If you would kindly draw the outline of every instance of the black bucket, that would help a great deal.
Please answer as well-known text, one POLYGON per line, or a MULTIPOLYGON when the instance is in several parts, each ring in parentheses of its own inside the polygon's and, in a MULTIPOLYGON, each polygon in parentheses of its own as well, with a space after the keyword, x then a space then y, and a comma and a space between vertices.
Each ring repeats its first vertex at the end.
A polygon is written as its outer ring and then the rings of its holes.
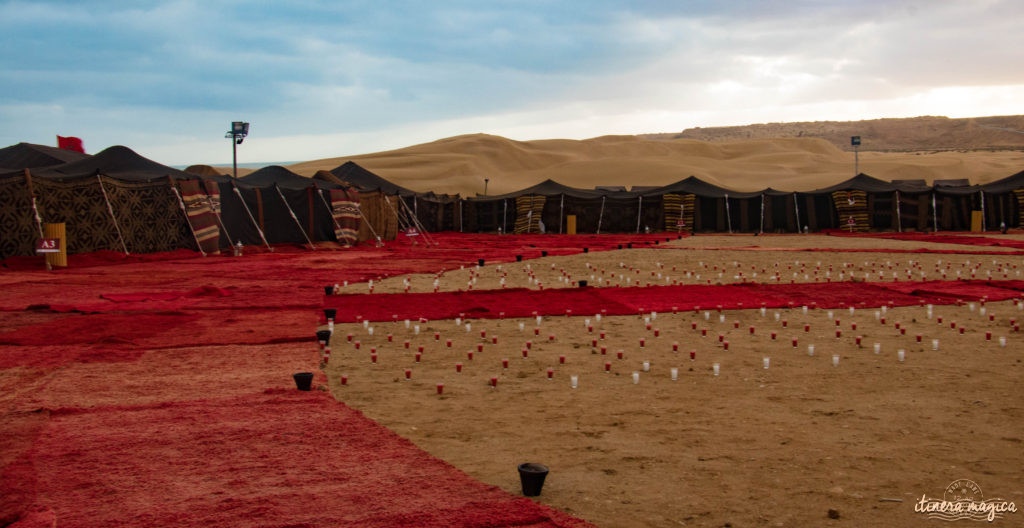
POLYGON ((485 259, 478 259, 478 261, 477 262, 479 267, 483 267, 485 264, 485 259))
POLYGON ((618 244, 618 249, 623 249, 623 248, 622 244, 618 244))
POLYGON ((523 259, 523 255, 516 255, 516 260, 517 262, 521 262, 523 259))
POLYGON ((518 466, 518 470, 520 475, 522 490, 524 496, 536 496, 540 495, 545 479, 549 471, 548 467, 538 463, 525 463, 518 466))
POLYGON ((328 330, 320 330, 316 332, 317 342, 322 341, 329 344, 332 333, 328 330))
POLYGON ((549 253, 545 250, 543 250, 542 249, 541 254, 542 257, 546 257, 548 254, 549 253))
POLYGON ((633 247, 632 243, 627 243, 627 248, 631 248, 633 247))
POLYGON ((588 247, 584 247, 583 249, 583 253, 589 253, 589 249, 588 247))
POLYGON ((579 280, 578 283, 579 287, 582 288, 587 287, 588 283, 588 281, 586 280, 579 280))
POLYGON ((335 319, 337 311, 337 309, 331 308, 322 309, 326 319, 331 320, 335 319))
POLYGON ((332 295, 334 290, 333 286, 326 286, 324 287, 325 293, 325 295, 332 295))
POLYGON ((310 391, 313 378, 314 374, 310 372, 299 372, 299 373, 292 374, 296 384, 298 390, 303 391, 310 391))

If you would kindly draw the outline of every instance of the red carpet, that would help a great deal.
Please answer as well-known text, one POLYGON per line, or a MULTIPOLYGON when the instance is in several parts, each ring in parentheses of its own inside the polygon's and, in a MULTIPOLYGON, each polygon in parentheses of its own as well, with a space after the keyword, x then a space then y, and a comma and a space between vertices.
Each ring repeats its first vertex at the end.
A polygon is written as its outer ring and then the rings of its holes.
POLYGON ((567 309, 578 315, 588 315, 604 311, 609 315, 635 314, 641 311, 691 310, 697 308, 712 309, 721 306, 726 309, 812 305, 822 307, 904 305, 951 303, 958 299, 973 300, 984 298, 994 301, 1018 298, 1024 290, 1024 281, 929 281, 921 282, 758 284, 663 286, 620 288, 573 288, 546 290, 517 289, 431 293, 341 295, 324 297, 324 306, 337 309, 336 321, 351 322, 360 318, 377 321, 425 318, 430 320, 451 319, 461 315, 472 318, 499 318, 504 311, 504 317, 527 317, 533 315, 564 315, 567 309))
POLYGON ((271 389, 262 394, 183 402, 170 402, 148 405, 54 410, 26 458, 37 474, 35 505, 55 513, 60 528, 110 526, 331 526, 371 527, 520 526, 587 526, 562 514, 476 481, 321 392, 301 393, 292 389, 271 389))
MULTIPOLYGON (((319 391, 296 392, 291 373, 313 370, 318 358, 313 336, 325 284, 475 264, 477 258, 514 260, 516 254, 540 256, 541 246, 574 253, 578 248, 555 248, 566 241, 551 237, 509 237, 478 256, 483 238, 452 236, 447 247, 425 249, 399 246, 338 251, 300 252, 291 248, 247 256, 199 258, 188 252, 125 257, 112 251, 72 257, 73 268, 52 272, 41 271, 40 259, 20 259, 28 270, 0 272, 4 295, 0 303, 0 401, 0 525, 20 528, 134 526, 395 527, 399 526, 582 527, 590 525, 570 516, 478 482, 319 391)), ((633 242, 637 237, 599 237, 594 248, 633 242)), ((314 385, 326 382, 318 370, 314 385)))
MULTIPOLYGON (((836 236, 877 238, 951 244, 982 246, 1010 247, 1024 250, 1024 241, 1011 239, 966 235, 954 232, 930 233, 915 232, 895 233, 850 233, 834 230, 827 232, 831 236, 836 236)), ((997 232, 988 232, 987 234, 997 235, 997 232)))

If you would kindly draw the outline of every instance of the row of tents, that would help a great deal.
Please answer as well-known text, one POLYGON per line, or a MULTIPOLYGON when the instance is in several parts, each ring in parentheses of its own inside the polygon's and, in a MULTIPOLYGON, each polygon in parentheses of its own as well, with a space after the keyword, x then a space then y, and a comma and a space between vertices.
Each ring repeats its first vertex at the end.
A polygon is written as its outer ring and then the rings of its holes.
POLYGON ((717 186, 692 176, 666 186, 631 190, 571 188, 550 180, 522 190, 499 196, 479 196, 465 200, 465 229, 474 232, 498 231, 517 232, 565 232, 568 216, 574 216, 576 232, 633 232, 650 231, 722 233, 780 233, 817 232, 832 229, 856 231, 948 231, 1024 227, 1024 171, 986 185, 971 185, 965 180, 940 180, 929 186, 922 180, 885 181, 862 174, 828 187, 810 191, 783 191, 770 188, 752 192, 740 192, 717 186))
POLYGON ((348 245, 369 241, 384 241, 415 234, 428 238, 431 231, 510 233, 565 233, 692 232, 787 233, 841 229, 855 231, 903 231, 968 230, 980 220, 982 229, 1024 227, 1024 172, 984 185, 970 185, 965 181, 939 181, 927 186, 923 180, 886 182, 863 174, 821 190, 793 192, 768 189, 752 192, 737 192, 691 177, 663 187, 580 189, 549 180, 509 194, 466 197, 417 192, 394 184, 351 161, 307 179, 280 166, 268 166, 236 180, 203 165, 180 170, 146 159, 126 147, 114 146, 92 156, 46 146, 21 143, 0 150, 0 257, 32 254, 44 223, 65 223, 69 254, 106 249, 140 253, 189 248, 213 254, 236 245, 308 244, 311 248, 324 241, 348 245))

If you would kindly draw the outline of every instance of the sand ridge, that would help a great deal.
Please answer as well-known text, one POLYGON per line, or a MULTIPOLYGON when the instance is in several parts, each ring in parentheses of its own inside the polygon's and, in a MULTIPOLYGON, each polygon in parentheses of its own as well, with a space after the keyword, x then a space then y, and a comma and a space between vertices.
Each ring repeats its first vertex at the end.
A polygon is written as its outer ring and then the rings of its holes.
MULTIPOLYGON (((715 184, 740 191, 760 190, 768 186, 781 190, 807 191, 837 183, 854 176, 854 155, 820 138, 777 138, 708 142, 691 139, 649 139, 636 136, 606 136, 583 140, 558 139, 521 141, 485 134, 469 134, 384 152, 322 159, 290 165, 289 169, 309 177, 318 170, 329 170, 351 160, 397 184, 416 190, 473 196, 484 191, 484 178, 489 179, 487 194, 499 194, 521 189, 549 179, 574 187, 591 188, 598 185, 666 185, 693 175, 715 184)), ((890 152, 860 152, 859 171, 881 179, 968 179, 973 183, 986 183, 1014 174, 1024 168, 1024 151, 998 151, 890 152)))

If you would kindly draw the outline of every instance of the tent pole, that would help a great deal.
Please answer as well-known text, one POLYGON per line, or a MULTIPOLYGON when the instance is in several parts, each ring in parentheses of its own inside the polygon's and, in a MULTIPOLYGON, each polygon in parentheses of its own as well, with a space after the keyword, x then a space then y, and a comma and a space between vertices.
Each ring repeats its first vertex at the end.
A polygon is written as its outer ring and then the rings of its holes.
POLYGON ((183 199, 177 188, 174 186, 174 182, 169 177, 169 184, 177 199, 182 212, 185 217, 185 221, 189 228, 190 232, 193 236, 194 241, 198 250, 203 257, 207 256, 200 244, 197 236, 189 218, 187 212, 183 199))
MULTIPOLYGON (((534 209, 535 195, 531 194, 530 197, 530 206, 527 217, 528 217, 527 234, 531 233, 533 229, 533 213, 534 209)), ((539 232, 539 225, 540 221, 538 218, 538 234, 539 232)))
MULTIPOLYGON (((30 170, 25 167, 24 172, 26 183, 31 199, 31 203, 35 220, 39 231, 40 239, 45 238, 41 217, 38 210, 36 198, 32 184, 30 170)), ((45 262, 47 271, 52 271, 52 267, 49 260, 45 258, 45 262)), ((66 246, 64 249, 66 252, 66 246)))
POLYGON ((982 216, 981 218, 982 222, 981 221, 982 232, 986 231, 986 215, 985 198, 984 191, 979 190, 980 199, 982 216))
POLYGON ((507 233, 507 199, 503 199, 503 214, 501 227, 499 230, 499 234, 503 233, 507 233))
POLYGON ((564 192, 561 196, 560 204, 559 223, 559 234, 564 234, 563 227, 564 203, 564 192))
POLYGON ((290 215, 293 219, 300 230, 306 239, 311 249, 315 251, 316 248, 309 236, 303 228, 300 222, 281 191, 278 185, 275 182, 274 187, 282 201, 286 207, 290 215))
POLYGON ((225 236, 228 240, 230 245, 234 246, 234 241, 232 240, 228 231, 225 225, 222 220, 220 212, 216 208, 213 202, 208 193, 207 194, 206 199, 209 207, 213 213, 214 213, 220 227, 224 232, 225 236))
POLYGON ((320 191, 316 193, 327 208, 330 216, 334 225, 337 230, 341 231, 341 226, 334 217, 334 213, 333 209, 322 193, 328 190, 324 189, 315 188, 315 191, 320 191))
POLYGON ((727 219, 727 225, 728 233, 732 235, 731 217, 729 204, 728 199, 728 194, 724 195, 725 204, 725 208, 727 219))
POLYGON ((109 199, 102 182, 101 176, 97 173, 96 177, 102 192, 109 213, 112 220, 124 252, 127 256, 130 254, 127 248, 123 237, 115 216, 109 199))
POLYGON ((896 208, 897 224, 898 232, 902 232, 902 223, 900 203, 900 197, 899 192, 897 189, 895 192, 896 208))
POLYGON ((933 220, 933 232, 937 232, 938 230, 937 208, 936 201, 936 195, 933 190, 932 194, 932 198, 933 220))
MULTIPOLYGON (((380 236, 374 229, 372 225, 366 217, 361 210, 361 203, 358 201, 356 201, 356 207, 358 214, 359 212, 360 217, 374 236, 378 246, 382 245, 382 240, 380 236)), ((358 245, 358 237, 356 243, 358 245)))
POLYGON ((761 220, 759 233, 764 234, 765 212, 765 195, 766 194, 762 193, 761 198, 761 220))
POLYGON ((600 210, 599 215, 599 219, 597 227, 597 231, 596 234, 600 234, 603 217, 603 214, 606 196, 602 196, 602 201, 600 210))
POLYGON ((390 201, 387 195, 382 192, 382 195, 388 205, 396 215, 396 221, 400 229, 405 229, 411 226, 403 217, 390 201))
POLYGON ((273 248, 269 244, 263 232, 245 201, 236 185, 231 181, 232 187, 241 202, 258 233, 261 239, 269 251, 273 253, 273 248))
POLYGON ((795 210, 795 214, 796 232, 801 234, 802 230, 800 227, 799 209, 798 200, 798 196, 796 192, 794 192, 793 195, 795 210))
POLYGON ((641 220, 642 212, 642 195, 637 198, 639 198, 638 203, 638 212, 636 232, 638 234, 639 232, 641 220))
POLYGON ((685 224, 684 218, 685 210, 684 195, 680 193, 680 218, 677 224, 677 231, 681 234, 685 226, 679 224, 681 223, 685 224))
MULTIPOLYGON (((410 216, 414 226, 418 229, 424 238, 428 245, 437 245, 431 237, 423 225, 418 219, 415 212, 399 197, 398 200, 401 206, 403 206, 410 216)), ((416 197, 414 194, 414 207, 416 204, 416 197)))

